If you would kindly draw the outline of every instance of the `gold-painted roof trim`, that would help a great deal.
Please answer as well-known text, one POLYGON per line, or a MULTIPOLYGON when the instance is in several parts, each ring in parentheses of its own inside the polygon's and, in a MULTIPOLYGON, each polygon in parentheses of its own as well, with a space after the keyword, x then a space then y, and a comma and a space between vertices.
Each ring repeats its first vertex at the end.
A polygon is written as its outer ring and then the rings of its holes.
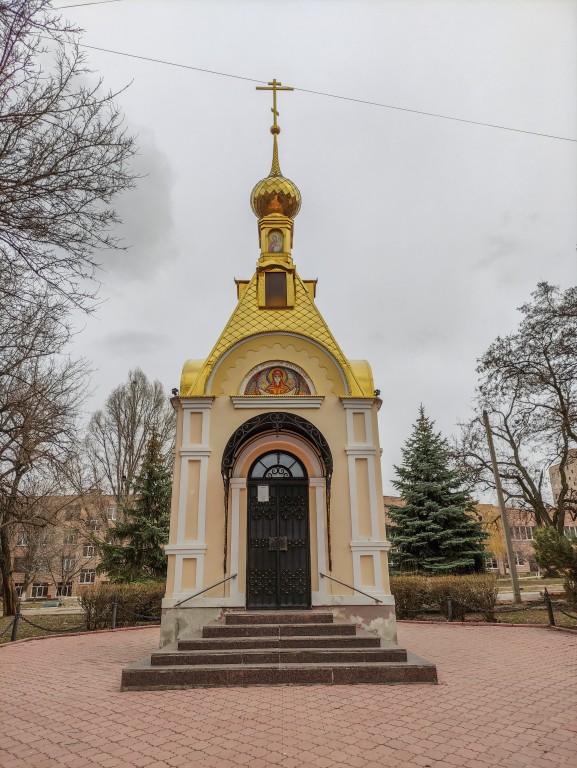
POLYGON ((254 275, 207 359, 192 382, 191 370, 186 377, 187 388, 181 388, 181 396, 192 396, 209 394, 206 389, 211 373, 218 362, 229 349, 239 342, 263 333, 288 332, 308 338, 325 349, 342 370, 349 395, 354 397, 373 396, 374 387, 367 388, 370 381, 360 368, 356 371, 344 355, 311 297, 300 277, 295 272, 295 305, 289 309, 261 309, 258 304, 257 289, 257 274, 254 275), (357 376, 362 374, 363 385, 358 381, 357 376))

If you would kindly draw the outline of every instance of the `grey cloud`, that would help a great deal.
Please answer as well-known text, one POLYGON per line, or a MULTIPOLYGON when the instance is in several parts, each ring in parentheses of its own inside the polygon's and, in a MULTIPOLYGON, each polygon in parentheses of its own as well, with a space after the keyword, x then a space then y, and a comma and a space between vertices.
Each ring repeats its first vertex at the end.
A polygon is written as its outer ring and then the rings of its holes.
POLYGON ((166 334, 149 332, 134 330, 128 330, 109 334, 105 337, 102 343, 111 353, 120 356, 128 353, 133 354, 145 354, 167 345, 169 338, 166 334))
POLYGON ((169 159, 156 145, 152 133, 148 131, 141 131, 137 139, 139 151, 133 162, 134 171, 142 178, 137 179, 135 188, 128 191, 117 201, 115 208, 122 221, 115 233, 127 250, 121 251, 109 250, 100 255, 100 262, 105 274, 101 276, 103 283, 109 283, 116 277, 126 280, 149 280, 168 262, 176 257, 176 249, 170 243, 173 227, 171 208, 171 192, 175 181, 169 159))
POLYGON ((501 260, 507 259, 517 253, 521 246, 521 240, 503 235, 494 235, 488 238, 489 251, 487 255, 477 261, 473 265, 473 269, 483 269, 492 265, 501 260))

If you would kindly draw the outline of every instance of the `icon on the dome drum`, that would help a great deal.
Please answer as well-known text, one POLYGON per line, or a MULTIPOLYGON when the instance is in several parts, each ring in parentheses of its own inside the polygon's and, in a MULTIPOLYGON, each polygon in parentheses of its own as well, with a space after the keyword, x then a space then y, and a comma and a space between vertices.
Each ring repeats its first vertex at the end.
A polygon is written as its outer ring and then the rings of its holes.
POLYGON ((254 374, 247 383, 244 394, 249 395, 277 396, 281 395, 290 396, 306 396, 311 394, 309 386, 303 377, 297 372, 286 367, 280 366, 273 366, 275 367, 266 368, 254 374))
POLYGON ((272 230, 268 235, 268 253, 281 253, 283 250, 283 237, 281 232, 277 230, 272 230))
POLYGON ((278 213, 283 214, 283 207, 281 201, 280 201, 277 192, 271 200, 268 205, 268 213, 278 213))

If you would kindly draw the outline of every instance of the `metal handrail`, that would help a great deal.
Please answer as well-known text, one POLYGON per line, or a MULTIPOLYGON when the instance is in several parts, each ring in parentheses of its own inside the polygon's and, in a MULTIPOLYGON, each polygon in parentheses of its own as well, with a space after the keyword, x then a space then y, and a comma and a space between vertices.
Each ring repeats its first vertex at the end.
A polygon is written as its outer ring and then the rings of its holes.
POLYGON ((328 579, 348 588, 352 589, 352 590, 361 594, 373 600, 379 604, 383 603, 375 597, 361 590, 360 590, 349 584, 347 584, 339 580, 325 574, 319 571, 320 576, 328 579))
POLYGON ((180 601, 173 606, 173 609, 181 605, 189 600, 194 598, 210 590, 219 585, 236 578, 238 574, 234 574, 218 582, 209 586, 190 596, 180 601))

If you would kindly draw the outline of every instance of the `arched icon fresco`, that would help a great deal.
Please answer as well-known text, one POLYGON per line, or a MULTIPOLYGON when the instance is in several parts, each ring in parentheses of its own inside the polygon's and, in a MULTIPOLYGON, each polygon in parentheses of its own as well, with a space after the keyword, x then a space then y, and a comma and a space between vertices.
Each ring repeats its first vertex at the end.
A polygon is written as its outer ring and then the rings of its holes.
POLYGON ((241 393, 245 395, 276 396, 308 396, 314 393, 312 384, 306 375, 295 368, 282 363, 275 363, 266 364, 251 372, 241 393))

